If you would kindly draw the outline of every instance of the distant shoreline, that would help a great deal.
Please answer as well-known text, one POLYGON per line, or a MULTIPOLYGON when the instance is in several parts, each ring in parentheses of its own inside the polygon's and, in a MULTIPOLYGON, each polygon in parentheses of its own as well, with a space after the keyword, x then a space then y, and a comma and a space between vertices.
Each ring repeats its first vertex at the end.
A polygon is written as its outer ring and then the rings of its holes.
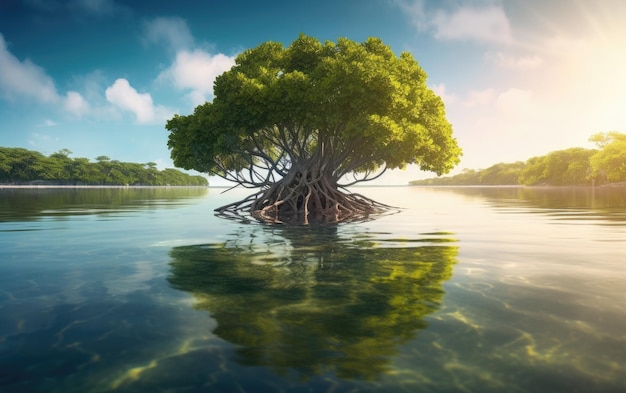
POLYGON ((9 184, 0 184, 0 189, 113 189, 117 188, 122 189, 154 188, 207 188, 210 186, 179 185, 109 185, 31 185, 27 184, 23 185, 9 184))
POLYGON ((508 185, 486 184, 409 184, 409 187, 454 187, 481 188, 479 187, 488 188, 559 188, 563 189, 568 188, 618 188, 622 187, 626 188, 626 182, 620 182, 618 183, 610 183, 598 185, 535 185, 508 185))

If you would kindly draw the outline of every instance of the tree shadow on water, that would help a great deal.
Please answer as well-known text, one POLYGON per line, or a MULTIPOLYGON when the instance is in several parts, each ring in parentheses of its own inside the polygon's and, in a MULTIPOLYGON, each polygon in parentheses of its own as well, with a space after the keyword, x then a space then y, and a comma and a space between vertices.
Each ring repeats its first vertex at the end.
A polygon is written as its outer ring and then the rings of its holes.
POLYGON ((237 346, 236 362, 248 366, 266 366, 279 375, 294 373, 304 379, 318 375, 333 375, 339 378, 372 380, 391 370, 391 361, 398 352, 398 347, 415 336, 418 330, 428 327, 424 318, 438 309, 444 298, 443 283, 450 278, 457 259, 458 248, 448 234, 425 234, 416 239, 386 239, 381 234, 340 232, 338 226, 285 228, 250 226, 221 243, 176 247, 170 251, 171 260, 169 282, 172 287, 192 293, 195 299, 194 308, 208 311, 218 324, 213 334, 237 346))

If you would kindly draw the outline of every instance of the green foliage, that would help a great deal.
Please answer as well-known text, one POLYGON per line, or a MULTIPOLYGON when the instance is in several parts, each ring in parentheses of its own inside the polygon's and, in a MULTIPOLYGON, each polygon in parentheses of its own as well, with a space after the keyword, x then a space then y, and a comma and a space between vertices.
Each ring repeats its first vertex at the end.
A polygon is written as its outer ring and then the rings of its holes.
POLYGON ((572 148, 551 152, 544 156, 533 157, 526 161, 509 164, 500 163, 483 170, 475 170, 467 169, 455 176, 412 181, 410 185, 534 185, 573 186, 626 182, 626 134, 612 131, 605 133, 599 133, 590 137, 590 141, 595 142, 599 149, 572 148))
POLYGON ((428 179, 409 182, 412 185, 517 185, 519 176, 525 165, 523 162, 516 162, 514 163, 499 163, 483 170, 478 170, 466 169, 460 174, 454 176, 428 179))
POLYGON ((604 133, 599 133, 592 135, 589 139, 590 141, 595 143, 599 148, 603 148, 609 144, 615 142, 622 141, 622 142, 626 141, 626 134, 621 133, 616 131, 611 131, 604 133))
POLYGON ((590 160, 592 173, 601 181, 612 182, 626 182, 626 134, 614 132, 602 133, 593 135, 590 140, 596 142, 602 149, 592 156, 590 160))
POLYGON ((151 162, 146 164, 130 163, 111 160, 106 156, 97 157, 98 162, 92 163, 86 158, 70 158, 71 151, 64 149, 47 157, 38 152, 20 148, 10 148, 0 147, 0 183, 15 183, 20 184, 32 182, 42 182, 50 184, 81 185, 171 185, 204 186, 208 185, 208 181, 202 176, 192 176, 174 169, 156 170, 156 164, 151 162))
POLYGON ((373 171, 383 168, 402 168, 409 164, 418 164, 420 168, 441 174, 447 172, 458 163, 461 151, 452 135, 452 128, 446 119, 443 101, 426 86, 426 74, 409 53, 403 53, 398 57, 378 39, 370 38, 361 44, 342 38, 336 42, 322 43, 311 37, 302 35, 285 49, 280 43, 266 42, 239 55, 233 68, 216 78, 214 87, 215 99, 197 107, 192 115, 184 116, 175 115, 165 126, 170 132, 168 143, 175 165, 188 169, 214 173, 242 184, 261 185, 283 177, 292 170, 315 167, 319 175, 338 180, 348 174, 360 174, 359 181, 367 180, 373 171))
POLYGON ((53 173, 58 168, 53 168, 51 164, 51 159, 48 159, 40 153, 21 148, 0 148, 0 179, 46 179, 49 174, 53 173), (44 171, 50 166, 50 172, 44 171))
POLYGON ((565 150, 555 151, 540 157, 534 157, 528 160, 525 167, 522 171, 519 178, 520 184, 529 185, 586 185, 590 184, 590 169, 589 158, 597 152, 591 149, 577 148, 571 148, 565 150))

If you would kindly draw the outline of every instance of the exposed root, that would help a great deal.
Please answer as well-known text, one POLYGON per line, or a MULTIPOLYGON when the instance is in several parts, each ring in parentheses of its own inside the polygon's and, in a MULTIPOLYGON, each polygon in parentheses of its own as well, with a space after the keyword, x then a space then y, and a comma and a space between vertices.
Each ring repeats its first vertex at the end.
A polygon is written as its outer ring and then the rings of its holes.
POLYGON ((335 183, 323 178, 311 180, 305 176, 297 176, 288 185, 283 181, 275 183, 264 189, 240 201, 229 204, 216 209, 217 214, 224 217, 247 221, 246 214, 259 221, 266 223, 300 225, 357 221, 369 220, 372 216, 397 210, 390 206, 375 201, 357 193, 346 193, 339 190, 335 183))

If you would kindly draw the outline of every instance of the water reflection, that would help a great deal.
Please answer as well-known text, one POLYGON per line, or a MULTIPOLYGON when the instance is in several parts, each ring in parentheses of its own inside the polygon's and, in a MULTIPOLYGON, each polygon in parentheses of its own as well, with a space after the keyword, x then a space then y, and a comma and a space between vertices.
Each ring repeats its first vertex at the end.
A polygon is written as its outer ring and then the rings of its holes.
MULTIPOLYGON (((157 196, 152 200, 133 199, 110 212, 75 214, 58 206, 30 216, 35 222, 0 222, 0 229, 36 227, 40 232, 5 232, 0 235, 0 392, 175 392, 198 391, 231 392, 599 392, 626 392, 626 316, 624 260, 625 221, 610 221, 624 213, 624 204, 611 209, 585 208, 580 198, 564 196, 564 205, 541 209, 539 202, 520 199, 518 189, 444 191, 417 187, 397 187, 392 193, 381 188, 366 189, 407 202, 402 213, 366 223, 328 228, 287 230, 215 219, 211 210, 226 203, 219 191, 198 199, 157 196), (564 215, 597 214, 596 221, 563 221, 564 215), (45 215, 56 209, 69 213, 61 218, 45 215)), ((94 203, 85 201, 85 210, 94 211, 94 203)))
POLYGON ((397 354, 398 346, 414 337, 418 330, 428 326, 424 318, 438 309, 444 298, 443 283, 452 277, 453 265, 457 262, 458 246, 443 245, 452 240, 448 234, 425 234, 422 241, 415 242, 410 239, 399 239, 376 242, 376 235, 348 233, 332 227, 278 229, 255 226, 231 235, 221 243, 177 247, 170 250, 171 263, 170 284, 175 288, 193 293, 196 308, 208 311, 218 324, 214 331, 217 336, 237 346, 237 363, 248 366, 267 366, 279 375, 295 372, 301 378, 332 374, 343 379, 375 379, 380 375, 391 371, 391 360, 397 354))
POLYGON ((626 189, 621 187, 471 187, 433 187, 434 192, 452 192, 472 198, 479 198, 486 201, 501 212, 508 212, 513 213, 520 212, 527 213, 532 212, 549 215, 559 220, 601 220, 603 224, 624 225, 626 221, 626 189))
POLYGON ((208 189, 201 187, 174 187, 170 188, 160 187, 136 187, 114 188, 103 187, 99 188, 39 188, 35 189, 19 188, 0 189, 0 222, 25 221, 39 220, 43 217, 51 217, 55 219, 63 219, 68 216, 83 215, 97 215, 130 211, 137 209, 153 208, 175 206, 176 201, 184 199, 201 197, 207 194, 208 189))

